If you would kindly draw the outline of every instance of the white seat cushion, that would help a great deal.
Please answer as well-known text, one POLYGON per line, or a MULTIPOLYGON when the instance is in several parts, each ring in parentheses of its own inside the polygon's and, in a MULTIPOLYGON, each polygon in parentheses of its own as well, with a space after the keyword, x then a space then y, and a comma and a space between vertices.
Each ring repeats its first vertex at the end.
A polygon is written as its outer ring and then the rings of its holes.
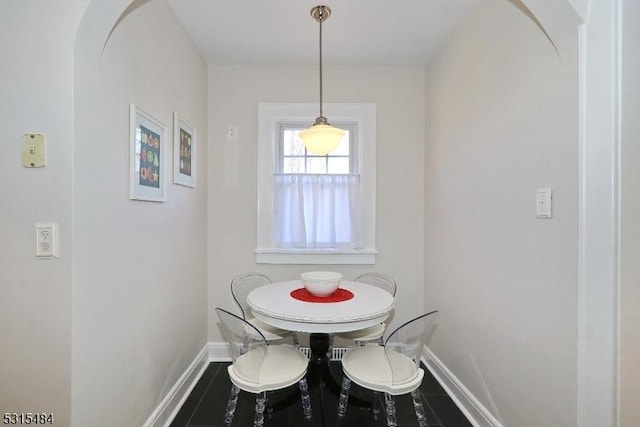
POLYGON ((253 393, 282 389, 298 382, 306 374, 308 360, 304 354, 289 345, 268 345, 265 353, 258 351, 250 351, 239 357, 228 369, 230 379, 236 386, 245 391, 253 393))
POLYGON ((406 356, 398 352, 386 349, 382 346, 375 344, 368 344, 364 346, 354 348, 346 352, 342 358, 342 364, 345 375, 360 386, 376 391, 397 395, 408 393, 418 388, 424 375, 424 371, 416 366, 415 362, 406 356))
POLYGON ((357 330, 352 332, 340 333, 339 337, 350 340, 358 342, 375 341, 381 338, 385 331, 386 327, 387 326, 383 323, 360 330, 357 330))

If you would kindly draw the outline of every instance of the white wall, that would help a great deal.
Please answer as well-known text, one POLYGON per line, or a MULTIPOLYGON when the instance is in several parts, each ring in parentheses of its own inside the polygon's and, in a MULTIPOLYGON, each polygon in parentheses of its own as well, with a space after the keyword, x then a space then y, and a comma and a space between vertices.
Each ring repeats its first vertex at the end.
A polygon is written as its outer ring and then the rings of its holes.
POLYGON ((561 58, 538 27, 513 4, 500 0, 484 0, 426 71, 425 232, 425 302, 441 309, 441 321, 431 349, 503 425, 522 427, 576 425, 577 346, 577 176, 577 48, 575 32, 554 40, 560 48, 561 58), (536 188, 553 188, 553 219, 535 219, 536 188))
POLYGON ((94 26, 86 21, 79 35, 76 63, 76 141, 74 153, 74 190, 73 217, 74 239, 73 286, 72 416, 74 427, 142 425, 206 343, 206 242, 207 74, 206 67, 166 1, 157 0, 150 2, 138 2, 113 30, 98 61, 94 59, 99 52, 84 52, 83 38, 94 26), (168 148, 165 166, 166 203, 129 201, 129 103, 134 103, 168 127, 168 148), (178 111, 197 128, 198 164, 197 188, 193 189, 172 184, 172 123, 174 111, 178 111))
POLYGON ((622 169, 621 174, 620 273, 620 333, 620 427, 631 427, 640 425, 640 354, 640 312, 638 308, 640 304, 640 247, 640 169, 637 165, 640 161, 640 123, 638 119, 640 112, 640 36, 637 23, 640 18, 640 5, 637 1, 626 0, 622 11, 623 43, 622 83, 621 160, 622 169))
POLYGON ((73 123, 72 87, 73 47, 75 32, 86 2, 76 0, 65 2, 64 8, 57 2, 25 0, 17 2, 2 2, 0 9, 0 95, 0 146, 2 150, 0 157, 0 304, 0 413, 44 411, 54 413, 56 425, 70 425, 71 282, 71 226, 73 123), (60 258, 55 260, 39 260, 35 258, 34 223, 40 221, 53 221, 59 223, 60 241, 60 258), (21 136, 31 132, 44 133, 48 141, 48 165, 42 169, 28 169, 21 166, 21 136))
MULTIPOLYGON (((209 219, 209 315, 212 326, 217 322, 213 309, 217 306, 235 308, 229 290, 229 282, 235 274, 256 270, 264 272, 276 280, 295 278, 300 273, 319 266, 257 265, 255 261, 257 209, 257 102, 317 102, 317 67, 258 67, 244 66, 230 67, 214 66, 209 68, 209 127, 210 131, 208 215, 209 219), (225 143, 229 124, 237 125, 239 137, 235 148, 225 143)), ((324 71, 325 102, 372 102, 377 104, 377 248, 379 252, 376 266, 324 266, 320 267, 342 272, 349 278, 369 269, 387 272, 396 278, 398 283, 398 301, 394 322, 419 314, 424 309, 422 302, 423 217, 422 168, 424 132, 424 84, 423 69, 417 68, 370 67, 327 67, 324 71)), ((209 341, 221 341, 218 328, 210 327, 209 341)))

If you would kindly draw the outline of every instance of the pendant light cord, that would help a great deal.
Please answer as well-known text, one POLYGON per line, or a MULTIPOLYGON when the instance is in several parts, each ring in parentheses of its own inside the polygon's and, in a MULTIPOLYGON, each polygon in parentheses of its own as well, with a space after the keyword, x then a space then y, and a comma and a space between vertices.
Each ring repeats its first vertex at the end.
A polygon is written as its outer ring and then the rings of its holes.
POLYGON ((320 93, 320 117, 323 117, 323 72, 322 49, 322 25, 325 18, 324 13, 321 9, 319 17, 319 75, 320 79, 319 83, 320 93))

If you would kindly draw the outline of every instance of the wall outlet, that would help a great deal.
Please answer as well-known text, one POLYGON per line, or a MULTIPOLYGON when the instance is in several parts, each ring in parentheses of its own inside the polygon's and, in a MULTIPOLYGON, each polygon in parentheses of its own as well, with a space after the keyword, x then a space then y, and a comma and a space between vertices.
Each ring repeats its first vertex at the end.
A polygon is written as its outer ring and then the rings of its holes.
POLYGON ((36 235, 36 257, 41 258, 59 258, 58 230, 58 223, 35 223, 36 235))

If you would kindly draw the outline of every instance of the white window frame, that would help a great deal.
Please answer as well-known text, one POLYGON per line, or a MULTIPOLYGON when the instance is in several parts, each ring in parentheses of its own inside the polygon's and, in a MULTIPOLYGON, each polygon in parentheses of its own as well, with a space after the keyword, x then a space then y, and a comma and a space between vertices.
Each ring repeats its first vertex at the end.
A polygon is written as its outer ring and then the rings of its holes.
POLYGON ((345 250, 317 249, 285 249, 275 248, 273 242, 273 226, 274 222, 273 201, 273 175, 277 167, 279 124, 301 123, 307 126, 313 123, 318 113, 318 104, 304 103, 258 103, 258 197, 256 262, 270 264, 375 264, 376 247, 375 242, 376 196, 376 105, 371 103, 331 103, 323 104, 324 114, 333 123, 356 123, 357 130, 354 154, 360 176, 363 217, 362 221, 364 245, 363 249, 345 250))

